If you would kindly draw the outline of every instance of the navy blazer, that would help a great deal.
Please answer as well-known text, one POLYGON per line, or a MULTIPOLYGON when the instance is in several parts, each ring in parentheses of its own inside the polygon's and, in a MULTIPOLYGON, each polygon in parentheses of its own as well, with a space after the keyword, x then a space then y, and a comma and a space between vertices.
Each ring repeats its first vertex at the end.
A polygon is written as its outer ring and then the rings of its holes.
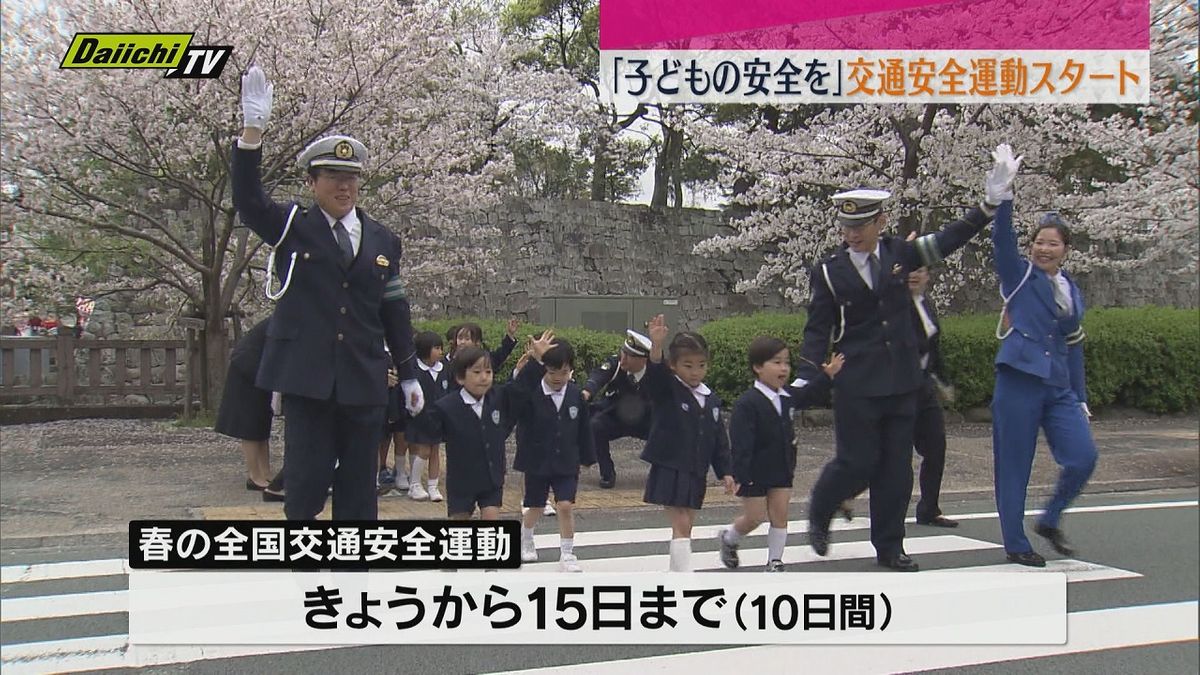
POLYGON ((797 451, 795 444, 794 426, 795 414, 798 410, 820 405, 828 395, 831 384, 831 379, 822 372, 818 379, 801 388, 785 387, 788 396, 781 396, 782 413, 778 413, 767 396, 753 386, 743 393, 734 404, 729 427, 733 474, 737 483, 751 486, 757 482, 773 482, 777 476, 792 476, 795 471, 797 451))
POLYGON ((880 236, 880 276, 873 289, 865 284, 854 265, 846 246, 814 267, 810 279, 811 297, 800 355, 805 359, 797 369, 797 376, 810 381, 815 379, 833 344, 833 349, 845 355, 845 364, 838 375, 835 389, 840 393, 858 397, 895 395, 914 391, 923 383, 924 375, 920 368, 917 334, 912 322, 911 295, 907 285, 907 274, 916 268, 933 265, 963 246, 986 226, 991 217, 979 208, 973 208, 961 219, 948 224, 940 231, 922 236, 911 242, 892 236, 880 236))
POLYGON ((589 466, 597 462, 587 405, 583 400, 578 386, 573 382, 567 382, 561 407, 556 409, 551 397, 543 393, 541 384, 545 371, 543 364, 531 359, 517 376, 517 381, 530 390, 530 404, 518 422, 516 434, 517 448, 513 466, 516 470, 535 475, 577 475, 580 466, 589 466))
POLYGON ((505 443, 529 402, 528 388, 516 381, 493 387, 485 394, 482 418, 478 417, 458 392, 442 397, 432 405, 429 418, 429 431, 445 445, 446 488, 456 494, 478 494, 503 487, 506 470, 505 443))
MULTIPOLYGON (((500 346, 496 349, 490 352, 490 359, 494 376, 499 374, 503 365, 518 342, 506 334, 500 346)), ((457 392, 461 387, 452 375, 448 375, 449 381, 447 391, 452 392, 457 392)), ((442 358, 445 366, 444 371, 449 374, 453 360, 452 355, 448 354, 442 358)))
POLYGON ((641 383, 649 396, 653 407, 649 437, 640 457, 647 462, 702 476, 706 474, 710 464, 718 479, 731 474, 729 443, 724 424, 720 416, 722 402, 715 392, 708 395, 702 409, 690 390, 669 369, 665 363, 649 362, 641 383))
POLYGON ((267 328, 269 319, 262 321, 246 332, 242 336, 235 344, 230 356, 230 368, 242 374, 251 380, 255 379, 261 360, 266 340, 267 328))
POLYGON ((995 264, 1004 296, 1011 296, 1006 308, 1008 323, 1012 330, 1002 340, 995 362, 1038 377, 1052 386, 1072 389, 1080 402, 1087 402, 1086 383, 1082 343, 1084 334, 1081 324, 1085 309, 1082 295, 1078 287, 1065 271, 1060 270, 1069 283, 1074 310, 1069 316, 1059 317, 1052 285, 1054 281, 1043 271, 1020 254, 1016 234, 1012 226, 1012 200, 1002 203, 998 210, 992 236, 994 247, 995 264), (1021 282, 1028 270, 1029 274, 1022 287, 1021 282))
POLYGON ((452 388, 451 384, 453 380, 451 376, 449 366, 443 362, 442 368, 436 375, 432 372, 426 370, 419 365, 416 368, 417 380, 422 389, 425 406, 427 406, 451 392, 452 388))
POLYGON ((299 209, 285 240, 280 241, 292 205, 273 202, 264 192, 259 173, 261 149, 247 150, 234 147, 232 164, 232 198, 242 222, 275 248, 275 267, 281 281, 286 276, 294 252, 296 262, 288 290, 277 303, 267 329, 267 338, 256 384, 259 388, 320 400, 334 398, 343 405, 387 405, 388 356, 384 350, 385 338, 400 381, 416 378, 409 302, 402 296, 384 300, 385 288, 393 278, 398 278, 402 248, 399 238, 360 209, 355 210, 363 228, 359 251, 354 260, 347 266, 329 223, 315 203, 310 209, 299 209))

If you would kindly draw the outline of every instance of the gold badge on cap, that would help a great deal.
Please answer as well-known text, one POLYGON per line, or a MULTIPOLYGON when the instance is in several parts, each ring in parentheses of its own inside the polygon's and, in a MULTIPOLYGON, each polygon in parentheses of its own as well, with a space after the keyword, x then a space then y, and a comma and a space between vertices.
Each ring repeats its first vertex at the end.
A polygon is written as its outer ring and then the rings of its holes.
POLYGON ((349 142, 345 141, 340 141, 335 145, 334 152, 335 156, 339 159, 343 159, 343 160, 352 158, 354 154, 353 148, 349 142))
POLYGON ((847 200, 843 203, 841 208, 842 212, 849 214, 855 213, 857 210, 857 205, 852 201, 847 200))
POLYGON ((389 262, 388 258, 382 255, 378 255, 375 261, 377 266, 385 267, 389 267, 389 262))

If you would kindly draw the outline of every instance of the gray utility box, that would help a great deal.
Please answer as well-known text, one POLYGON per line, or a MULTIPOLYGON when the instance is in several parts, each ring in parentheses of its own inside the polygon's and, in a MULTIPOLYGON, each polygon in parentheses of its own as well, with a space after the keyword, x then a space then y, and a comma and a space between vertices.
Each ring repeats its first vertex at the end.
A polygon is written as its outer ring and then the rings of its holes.
POLYGON ((540 323, 560 327, 577 327, 606 332, 623 332, 630 328, 644 333, 646 322, 657 314, 664 314, 667 323, 674 331, 679 328, 680 315, 678 298, 643 296, 600 296, 578 295, 574 296, 555 296, 539 298, 538 305, 540 323))

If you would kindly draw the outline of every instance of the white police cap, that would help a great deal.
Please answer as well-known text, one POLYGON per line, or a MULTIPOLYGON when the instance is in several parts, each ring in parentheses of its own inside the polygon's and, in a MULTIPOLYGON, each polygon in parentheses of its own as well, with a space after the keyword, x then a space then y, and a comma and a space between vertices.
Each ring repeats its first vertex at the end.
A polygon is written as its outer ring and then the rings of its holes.
POLYGON ((341 135, 335 135, 318 139, 305 148, 298 158, 298 164, 305 169, 320 167, 336 170, 361 172, 367 158, 367 150, 363 144, 352 137, 341 135))
POLYGON ((883 202, 891 196, 890 192, 884 190, 864 189, 857 189, 836 194, 832 196, 837 212, 837 217, 841 225, 854 227, 864 225, 872 218, 881 212, 883 202))
POLYGON ((649 357, 650 351, 652 347, 652 343, 649 338, 632 330, 626 330, 627 336, 626 340, 622 346, 622 350, 631 356, 644 358, 649 357))

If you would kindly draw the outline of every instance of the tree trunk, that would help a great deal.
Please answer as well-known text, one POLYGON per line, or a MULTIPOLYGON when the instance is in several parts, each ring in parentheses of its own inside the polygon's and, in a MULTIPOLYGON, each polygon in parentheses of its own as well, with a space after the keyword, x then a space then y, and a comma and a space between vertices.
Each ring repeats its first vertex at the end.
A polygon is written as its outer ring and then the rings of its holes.
POLYGON ((663 143, 655 161, 653 190, 651 202, 651 207, 666 208, 672 179, 680 170, 683 145, 683 134, 678 130, 663 124, 663 143))
POLYGON ((601 133, 593 144, 593 158, 590 197, 591 201, 607 201, 607 175, 609 170, 610 160, 608 155, 609 137, 601 133))
POLYGON ((226 311, 221 298, 219 279, 212 282, 204 281, 205 301, 203 312, 205 327, 201 337, 201 405, 205 410, 216 411, 219 407, 229 360, 229 343, 224 320, 226 311))

